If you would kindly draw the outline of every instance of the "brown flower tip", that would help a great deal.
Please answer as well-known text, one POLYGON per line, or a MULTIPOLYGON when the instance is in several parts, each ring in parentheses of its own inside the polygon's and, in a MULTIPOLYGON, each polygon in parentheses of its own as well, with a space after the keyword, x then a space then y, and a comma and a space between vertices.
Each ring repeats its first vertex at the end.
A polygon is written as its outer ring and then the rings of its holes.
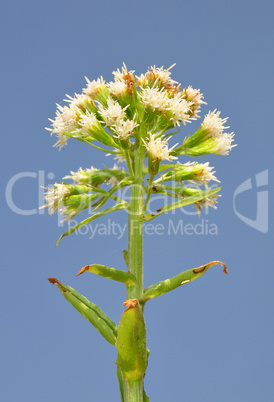
POLYGON ((228 274, 227 268, 225 264, 223 264, 223 272, 226 274, 228 274))
POLYGON ((130 300, 125 300, 123 304, 123 306, 127 306, 128 307, 127 310, 132 309, 130 308, 135 308, 138 304, 138 299, 128 299, 130 300))
POLYGON ((89 265, 87 265, 81 269, 76 275, 77 276, 78 276, 86 271, 90 270, 89 269, 89 265))

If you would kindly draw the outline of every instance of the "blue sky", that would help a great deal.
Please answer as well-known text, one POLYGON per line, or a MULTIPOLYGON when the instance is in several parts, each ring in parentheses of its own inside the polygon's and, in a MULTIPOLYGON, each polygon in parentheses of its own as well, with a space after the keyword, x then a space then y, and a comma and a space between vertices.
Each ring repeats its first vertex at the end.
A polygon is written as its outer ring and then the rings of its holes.
MULTIPOLYGON (((120 401, 115 370, 116 350, 103 339, 92 326, 71 307, 47 278, 54 277, 75 288, 99 306, 117 323, 120 319, 126 294, 122 285, 90 274, 74 277, 81 267, 92 262, 125 269, 121 251, 127 245, 127 237, 110 232, 105 235, 97 232, 91 240, 91 230, 65 238, 56 249, 55 242, 65 229, 58 226, 56 217, 38 210, 41 200, 40 185, 49 185, 81 167, 112 165, 112 160, 82 144, 71 141, 63 152, 51 147, 55 141, 44 128, 55 113, 55 102, 61 102, 65 95, 79 93, 85 85, 84 76, 94 79, 102 75, 107 81, 112 80, 112 71, 121 68, 123 62, 139 75, 152 65, 168 67, 176 62, 171 74, 174 80, 201 89, 207 103, 203 106, 201 116, 216 108, 227 116, 237 144, 228 157, 212 156, 203 159, 215 167, 217 176, 223 185, 217 211, 211 210, 199 218, 189 213, 192 209, 159 218, 165 229, 163 234, 146 234, 144 256, 145 286, 175 275, 183 270, 199 266, 212 260, 221 260, 227 264, 229 275, 223 275, 221 267, 214 267, 200 279, 147 303, 145 314, 148 332, 147 341, 151 353, 144 386, 152 402, 181 401, 201 402, 272 401, 274 393, 273 324, 273 232, 270 203, 273 151, 272 119, 273 97, 273 3, 269 1, 154 1, 46 1, 11 1, 1 4, 2 97, 1 200, 2 289, 1 294, 1 377, 0 397, 4 402, 27 401, 120 401), (217 234, 205 233, 211 224, 217 228, 217 234), (183 228, 190 222, 194 231, 187 234, 183 228), (180 231, 168 230, 172 225, 180 231)), ((107 225, 109 219, 121 225, 126 223, 126 215, 121 211, 96 222, 107 225)), ((183 136, 190 133, 193 126, 189 125, 181 130, 183 136)))

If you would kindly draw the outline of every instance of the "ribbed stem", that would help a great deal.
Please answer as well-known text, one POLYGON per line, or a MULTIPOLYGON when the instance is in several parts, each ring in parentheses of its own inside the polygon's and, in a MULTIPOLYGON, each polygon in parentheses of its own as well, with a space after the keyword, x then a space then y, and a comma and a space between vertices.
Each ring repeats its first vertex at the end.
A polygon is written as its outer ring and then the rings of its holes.
POLYGON ((144 190, 143 175, 144 153, 141 147, 136 150, 134 161, 134 170, 135 180, 133 184, 132 183, 128 221, 128 268, 130 273, 134 275, 137 281, 135 287, 127 287, 127 299, 141 299, 143 295, 143 210, 144 190))
POLYGON ((143 402, 143 381, 144 380, 141 379, 134 381, 128 381, 124 380, 124 401, 127 402, 143 402))
MULTIPOLYGON (((142 299, 143 295, 143 216, 144 194, 144 180, 143 176, 144 158, 144 152, 141 147, 137 148, 134 155, 133 167, 135 180, 131 188, 130 205, 128 213, 128 269, 131 274, 135 276, 136 280, 136 285, 127 287, 127 299, 142 299)), ((143 402, 143 379, 132 380, 128 381, 124 377, 124 387, 123 391, 124 395, 124 402, 143 402)))

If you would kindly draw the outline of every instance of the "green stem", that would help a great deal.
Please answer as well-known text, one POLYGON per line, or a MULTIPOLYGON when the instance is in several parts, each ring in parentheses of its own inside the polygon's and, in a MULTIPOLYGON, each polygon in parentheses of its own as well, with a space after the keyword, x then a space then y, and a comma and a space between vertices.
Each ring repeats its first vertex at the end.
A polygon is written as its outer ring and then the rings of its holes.
POLYGON ((128 381, 124 380, 124 401, 127 402, 143 402, 143 381, 144 380, 141 379, 134 381, 128 381))
POLYGON ((125 150, 125 155, 127 164, 129 171, 130 176, 134 177, 134 173, 133 171, 131 162, 128 150, 125 150))
POLYGON ((128 212, 128 243, 129 241, 128 250, 128 267, 129 271, 136 279, 136 285, 127 288, 127 299, 141 299, 143 294, 143 211, 144 189, 143 167, 144 161, 144 151, 140 146, 136 150, 134 160, 134 172, 135 180, 131 188, 130 204, 128 212))
MULTIPOLYGON (((144 190, 144 178, 143 174, 144 162, 144 149, 138 143, 136 146, 133 163, 133 171, 135 179, 131 188, 130 205, 128 211, 128 270, 136 279, 136 283, 132 286, 127 286, 127 299, 142 299, 143 295, 143 208, 145 191, 144 190)), ((143 385, 143 379, 127 380, 124 377, 124 385, 123 389, 125 402, 143 402, 143 396, 144 392, 143 385)))

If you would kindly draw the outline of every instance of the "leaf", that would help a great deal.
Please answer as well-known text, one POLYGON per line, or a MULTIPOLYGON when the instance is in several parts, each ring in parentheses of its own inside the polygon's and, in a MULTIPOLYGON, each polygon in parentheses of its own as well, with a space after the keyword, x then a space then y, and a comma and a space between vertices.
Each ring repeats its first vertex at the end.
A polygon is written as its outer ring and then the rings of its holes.
POLYGON ((206 191, 200 190, 197 194, 186 197, 180 200, 162 207, 157 210, 157 213, 153 214, 154 213, 144 215, 143 219, 145 220, 143 221, 149 221, 154 219, 160 215, 167 212, 172 210, 178 208, 200 201, 218 192, 223 187, 219 187, 214 189, 206 191))
POLYGON ((144 389, 143 391, 143 402, 150 402, 150 400, 146 394, 144 389))
POLYGON ((102 211, 98 212, 90 217, 84 220, 70 229, 66 232, 62 234, 58 241, 57 240, 56 246, 59 244, 63 237, 67 236, 73 233, 78 229, 90 222, 100 217, 112 212, 126 208, 127 208, 127 203, 125 202, 124 202, 117 204, 110 208, 108 208, 102 211))
POLYGON ((94 209, 94 211, 98 210, 99 208, 103 206, 112 195, 119 189, 127 186, 133 182, 133 179, 129 178, 130 177, 126 177, 120 181, 117 185, 113 186, 113 187, 106 195, 102 200, 94 209))
POLYGON ((162 164, 161 166, 160 164, 159 172, 160 172, 167 169, 172 169, 176 167, 177 166, 179 165, 173 164, 162 164))
POLYGON ((78 276, 86 271, 96 274, 100 276, 120 282, 121 282, 128 286, 134 286, 136 283, 136 279, 133 275, 126 271, 120 270, 119 270, 102 265, 98 264, 91 264, 93 265, 88 265, 82 268, 76 275, 77 276, 78 276))
POLYGON ((225 264, 219 261, 213 261, 209 263, 196 268, 185 271, 172 278, 159 282, 145 289, 143 297, 140 301, 140 303, 144 303, 149 300, 159 296, 168 292, 180 286, 190 282, 196 279, 201 276, 210 268, 215 265, 219 264, 223 266, 223 272, 227 275, 227 269, 225 264))
POLYGON ((117 364, 117 376, 119 385, 121 400, 121 402, 125 402, 124 395, 124 379, 123 374, 121 369, 117 364))
POLYGON ((51 283, 58 286, 64 297, 86 318, 101 334, 107 341, 113 345, 115 345, 117 338, 118 332, 118 328, 116 324, 96 305, 92 303, 74 289, 70 287, 65 285, 55 278, 47 278, 51 283))

